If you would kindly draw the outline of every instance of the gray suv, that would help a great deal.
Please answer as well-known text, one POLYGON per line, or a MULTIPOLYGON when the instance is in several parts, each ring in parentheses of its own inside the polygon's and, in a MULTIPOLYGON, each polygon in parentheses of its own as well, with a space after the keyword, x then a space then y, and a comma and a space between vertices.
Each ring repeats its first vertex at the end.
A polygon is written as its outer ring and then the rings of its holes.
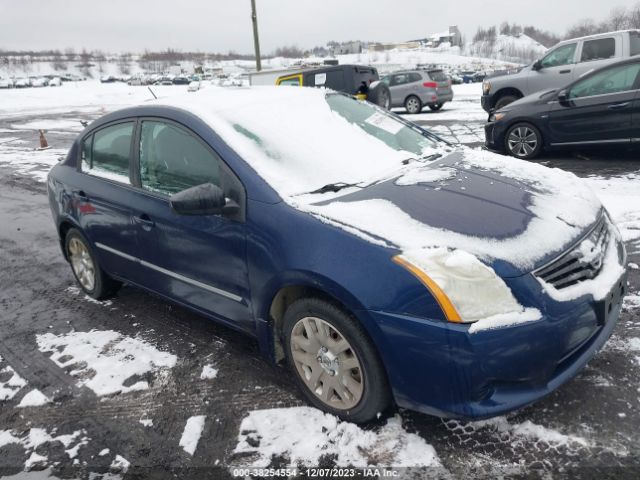
POLYGON ((640 54, 640 30, 628 30, 600 34, 562 41, 548 51, 543 58, 523 68, 516 73, 486 78, 483 83, 482 107, 488 112, 497 110, 520 98, 539 91, 562 88, 587 73, 611 63, 640 54))
POLYGON ((440 110, 445 103, 453 99, 453 93, 450 79, 442 70, 436 69, 429 70, 416 70, 395 72, 386 76, 380 80, 389 87, 391 98, 391 107, 404 107, 410 115, 420 113, 424 106, 428 106, 432 111, 440 110))

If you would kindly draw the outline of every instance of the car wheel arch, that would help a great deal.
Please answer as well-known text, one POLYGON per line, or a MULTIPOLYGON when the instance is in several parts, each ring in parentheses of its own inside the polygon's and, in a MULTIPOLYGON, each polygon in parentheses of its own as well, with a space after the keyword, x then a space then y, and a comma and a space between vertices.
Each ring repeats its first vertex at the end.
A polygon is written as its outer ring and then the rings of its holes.
POLYGON ((317 298, 332 304, 354 318, 362 324, 366 331, 370 330, 367 325, 357 316, 355 312, 364 308, 356 299, 345 290, 335 286, 329 286, 321 282, 299 281, 285 283, 270 294, 263 307, 262 318, 268 321, 269 338, 266 339, 271 346, 272 361, 277 364, 281 363, 285 358, 281 340, 282 324, 287 308, 300 298, 317 298))
POLYGON ((495 106, 500 99, 505 96, 514 96, 519 98, 523 98, 524 94, 518 89, 514 87, 505 87, 500 89, 493 95, 492 106, 495 106))

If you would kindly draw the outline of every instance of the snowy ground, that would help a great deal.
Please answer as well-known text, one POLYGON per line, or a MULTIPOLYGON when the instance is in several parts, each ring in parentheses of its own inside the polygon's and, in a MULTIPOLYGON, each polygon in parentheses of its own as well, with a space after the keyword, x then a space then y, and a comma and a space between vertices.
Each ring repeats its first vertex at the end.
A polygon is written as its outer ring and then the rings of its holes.
MULTIPOLYGON (((632 294, 626 299, 623 315, 610 342, 577 378, 538 403, 512 414, 481 422, 442 420, 406 411, 368 426, 348 424, 304 405, 286 373, 263 363, 255 343, 243 336, 129 286, 111 300, 99 303, 81 294, 60 254, 44 191, 46 172, 66 150, 81 127, 80 120, 89 120, 118 107, 146 100, 150 95, 146 88, 88 82, 52 89, 0 91, 0 329, 0 476, 30 471, 33 478, 117 478, 140 475, 203 478, 206 473, 226 474, 236 468, 287 466, 359 466, 394 467, 409 475, 456 478, 523 475, 536 478, 564 471, 589 479, 597 474, 633 478, 640 467, 640 280, 640 162, 634 152, 576 152, 542 157, 541 163, 574 171, 596 191, 620 227, 630 253, 632 294), (36 151, 40 128, 45 129, 52 150, 36 151)), ((475 146, 482 142, 482 124, 487 115, 480 109, 478 84, 455 86, 455 100, 441 111, 405 117, 433 129, 448 140, 475 146)), ((167 87, 161 95, 182 87, 167 87)))

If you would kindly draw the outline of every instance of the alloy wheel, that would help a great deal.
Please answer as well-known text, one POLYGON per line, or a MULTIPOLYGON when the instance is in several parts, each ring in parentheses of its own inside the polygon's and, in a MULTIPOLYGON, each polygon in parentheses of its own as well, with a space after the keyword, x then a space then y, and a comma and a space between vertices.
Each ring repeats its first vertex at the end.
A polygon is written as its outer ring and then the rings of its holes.
POLYGON ((80 239, 74 237, 69 242, 68 248, 71 265, 76 277, 83 288, 88 291, 92 291, 95 286, 95 266, 87 247, 80 239))
POLYGON ((411 114, 415 114, 419 112, 420 108, 420 103, 418 99, 414 97, 410 97, 406 102, 406 107, 407 111, 411 114))
POLYGON ((530 155, 535 151, 538 144, 538 137, 535 131, 529 127, 521 126, 512 130, 509 135, 507 141, 509 151, 514 155, 518 157, 526 157, 530 155))
POLYGON ((291 353, 297 372, 308 388, 313 393, 327 406, 340 410, 346 410, 354 407, 361 401, 364 391, 363 370, 355 351, 340 331, 324 320, 314 317, 305 317, 298 321, 293 327, 290 340, 291 353))

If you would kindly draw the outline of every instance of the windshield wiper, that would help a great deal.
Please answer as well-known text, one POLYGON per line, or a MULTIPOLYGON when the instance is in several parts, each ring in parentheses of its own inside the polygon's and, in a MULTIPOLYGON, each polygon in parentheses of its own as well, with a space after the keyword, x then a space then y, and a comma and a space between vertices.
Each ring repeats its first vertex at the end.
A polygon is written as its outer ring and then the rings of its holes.
POLYGON ((333 183, 325 185, 320 188, 308 193, 317 194, 315 193, 321 194, 329 192, 337 192, 345 188, 358 186, 358 183, 353 183, 351 184, 343 182, 336 182, 338 183, 333 183))
POLYGON ((411 161, 430 161, 435 160, 443 156, 439 153, 435 153, 435 154, 428 155, 423 157, 419 157, 416 159, 415 157, 411 157, 406 159, 404 159, 400 162, 404 165, 408 165, 411 161))

